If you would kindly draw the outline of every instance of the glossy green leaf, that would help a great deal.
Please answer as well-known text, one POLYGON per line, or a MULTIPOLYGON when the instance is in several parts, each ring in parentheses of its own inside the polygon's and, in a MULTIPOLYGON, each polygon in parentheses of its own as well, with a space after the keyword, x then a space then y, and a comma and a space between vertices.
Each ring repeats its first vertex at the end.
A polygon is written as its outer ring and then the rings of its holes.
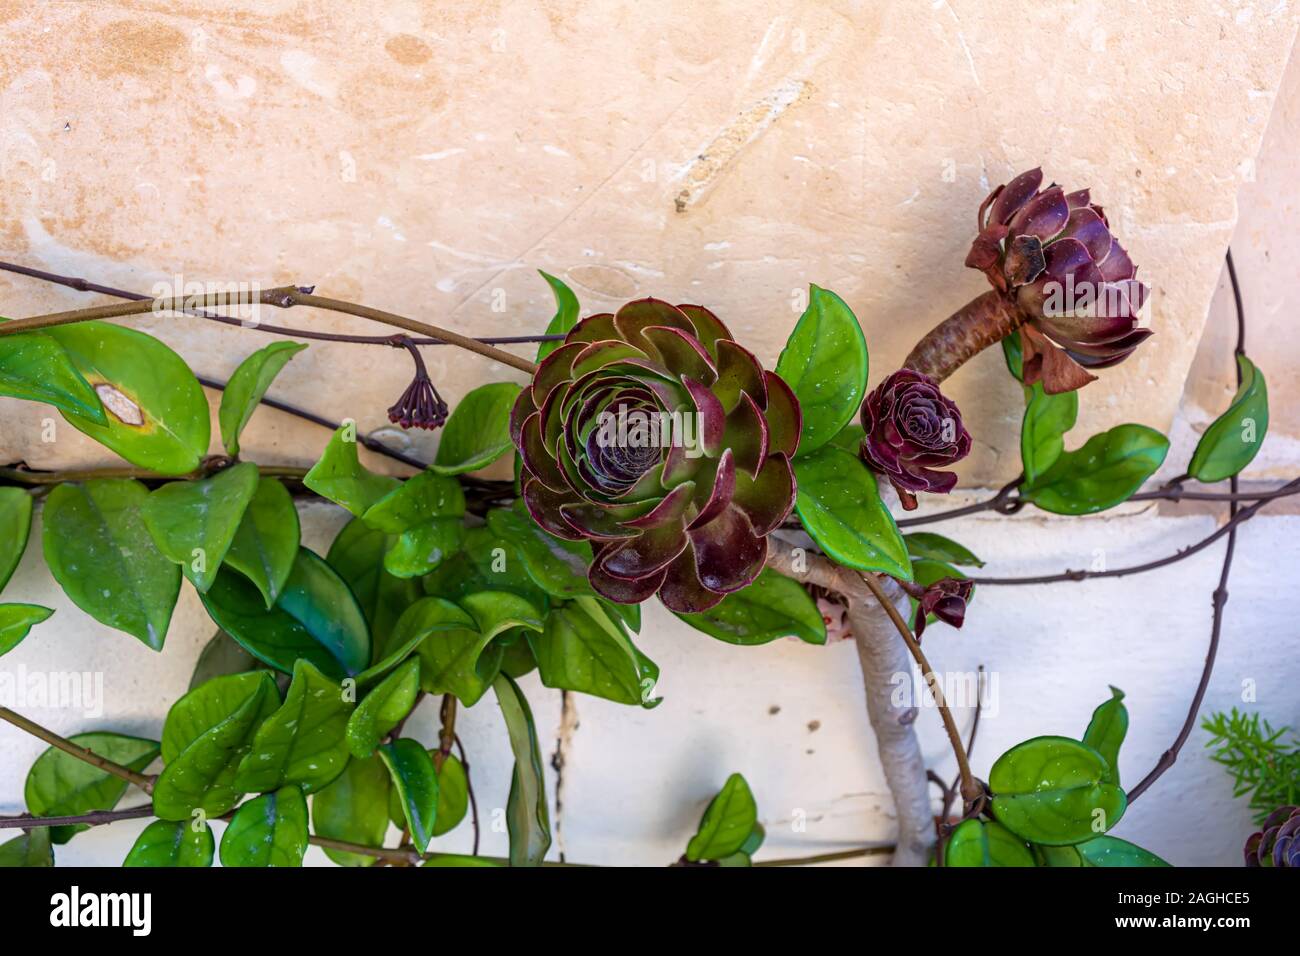
POLYGON ((234 785, 244 792, 269 792, 287 785, 297 785, 305 793, 317 792, 341 773, 348 759, 345 732, 354 709, 352 702, 337 682, 327 677, 306 660, 299 660, 294 667, 293 678, 283 704, 260 725, 255 734, 251 748, 240 762, 234 785))
MULTIPOLYGON (((562 280, 543 271, 538 271, 550 286, 556 302, 556 311, 545 331, 546 335, 566 334, 578 323, 580 307, 577 297, 562 280)), ((541 363, 543 359, 564 342, 558 341, 541 342, 537 351, 536 362, 541 363)))
POLYGON ((744 777, 738 773, 731 775, 707 807, 702 817, 696 833, 689 841, 685 857, 692 862, 723 859, 741 850, 748 840, 757 823, 757 807, 751 791, 744 777))
POLYGON ((419 578, 429 573, 458 552, 463 538, 464 526, 461 518, 438 518, 402 532, 384 557, 383 564, 385 571, 397 578, 419 578))
POLYGON ((432 837, 438 801, 438 781, 432 758, 424 747, 412 739, 404 738, 382 745, 377 752, 388 770, 405 814, 408 833, 413 844, 423 853, 432 837))
POLYGON ((272 793, 264 794, 241 805, 224 831, 220 844, 220 859, 223 867, 300 867, 308 845, 308 807, 302 792, 297 786, 286 786, 272 793))
POLYGON ((911 565, 906 546, 892 516, 880 498, 875 477, 857 458, 838 448, 830 447, 795 460, 794 466, 797 483, 796 511, 806 531, 829 556, 842 565, 860 570, 880 571, 903 580, 911 581, 911 565))
POLYGON ((593 556, 589 543, 565 541, 554 537, 543 530, 521 510, 522 502, 514 509, 492 509, 487 516, 487 525, 490 531, 513 545, 529 576, 538 586, 552 596, 564 599, 595 595, 586 576, 593 556))
POLYGON ((659 677, 659 668, 635 647, 619 622, 612 618, 594 597, 581 597, 552 611, 546 616, 544 629, 528 637, 544 686, 584 693, 625 704, 654 707, 662 700, 651 696, 659 677))
MULTIPOLYGON (((39 756, 28 772, 24 789, 24 799, 29 813, 41 817, 82 815, 93 811, 113 809, 128 789, 128 782, 51 746, 39 756)), ((137 772, 143 772, 161 752, 158 742, 109 732, 91 732, 74 735, 69 738, 71 742, 115 763, 137 772)), ((86 824, 50 827, 50 839, 57 844, 64 844, 77 833, 89 828, 86 824)))
POLYGON ((278 694, 268 671, 262 670, 218 676, 189 691, 172 705, 165 719, 161 744, 161 755, 165 764, 173 763, 184 750, 210 730, 234 714, 249 700, 254 699, 264 708, 263 718, 270 715, 279 704, 278 694), (271 699, 263 700, 263 695, 271 699))
POLYGON ((1024 482, 1032 484, 1057 461, 1064 449, 1064 434, 1074 427, 1078 411, 1078 390, 1057 394, 1046 394, 1041 382, 1037 382, 1026 388, 1027 402, 1022 422, 1020 441, 1024 482))
POLYGON ((1118 754, 1128 728, 1129 720, 1127 710, 1123 702, 1124 692, 1111 686, 1112 697, 1096 708, 1081 741, 1097 751, 1106 761, 1107 767, 1101 779, 1105 783, 1117 786, 1121 784, 1118 763, 1118 754))
POLYGON ((306 548, 300 548, 296 562, 274 608, 266 609, 260 592, 245 576, 229 570, 223 570, 208 593, 200 597, 213 620, 258 659, 285 673, 291 673, 296 660, 304 657, 332 679, 357 675, 370 663, 370 639, 365 617, 347 585, 327 563, 306 548))
POLYGON ((442 475, 456 475, 485 467, 514 447, 509 430, 510 411, 520 391, 520 386, 509 382, 484 384, 468 392, 456 405, 442 430, 441 438, 432 469, 442 475))
POLYGON ((1073 848, 1080 855, 1084 866, 1097 867, 1167 867, 1171 865, 1153 853, 1127 841, 1107 835, 1103 835, 1079 844, 1073 848))
POLYGON ((859 455, 862 441, 865 437, 865 429, 854 421, 846 425, 830 440, 829 444, 841 449, 855 456, 859 455))
POLYGON ((439 767, 435 758, 438 783, 438 798, 432 833, 436 837, 451 831, 463 820, 467 812, 469 803, 468 796, 469 787, 468 776, 464 766, 454 754, 447 754, 439 767))
POLYGON ((98 394, 106 411, 107 424, 64 411, 67 422, 132 463, 166 475, 186 474, 197 468, 208 450, 210 435, 210 409, 202 388, 182 358, 155 337, 124 326, 94 321, 49 328, 46 333, 61 344, 81 375, 98 394))
POLYGON ((394 626, 406 609, 424 594, 420 581, 397 578, 384 570, 383 562, 385 554, 397 538, 370 528, 360 519, 352 519, 338 534, 328 552, 327 563, 337 571, 353 593, 365 616, 372 638, 372 660, 376 663, 386 656, 393 643, 390 638, 394 626))
POLYGON ((0 604, 0 657, 17 646, 28 634, 33 626, 46 620, 54 613, 52 609, 37 605, 10 603, 0 604))
POLYGON ((815 603, 801 584, 767 567, 752 584, 742 590, 729 594, 712 609, 699 613, 676 615, 682 620, 693 627, 719 640, 736 645, 761 645, 782 637, 792 636, 811 644, 824 644, 826 639, 825 622, 815 603))
POLYGON ((1022 486, 1021 496, 1044 510, 1058 514, 1077 515, 1094 513, 1120 504, 1135 492, 1161 465, 1168 450, 1168 440, 1157 431, 1142 425, 1125 424, 1093 436, 1078 450, 1062 453, 1053 465, 1042 474, 1034 484, 1022 486))
POLYGON ((542 615, 527 600, 508 592, 484 591, 463 596, 457 604, 473 619, 473 628, 439 630, 422 641, 418 649, 421 661, 421 685, 427 692, 436 694, 453 693, 467 706, 472 706, 492 683, 500 664, 500 647, 492 654, 484 654, 494 637, 510 629, 520 627, 539 632, 543 627, 542 615))
POLYGON ((424 471, 410 478, 378 500, 364 512, 363 519, 367 527, 390 534, 399 534, 438 518, 458 518, 464 515, 466 507, 465 499, 460 484, 456 479, 429 471, 424 471))
POLYGON ((506 674, 517 681, 527 674, 537 669, 538 664, 528 640, 528 632, 522 628, 502 635, 497 641, 501 648, 499 671, 506 674))
POLYGON ((551 843, 549 815, 540 747, 528 702, 515 682, 506 675, 498 675, 492 683, 507 729, 515 762, 506 810, 506 819, 509 838, 509 858, 511 866, 540 866, 551 843))
POLYGON ((128 867, 206 867, 211 865, 215 854, 215 842, 211 828, 204 821, 172 821, 156 820, 147 826, 137 838, 122 865, 128 867))
POLYGON ((1244 355, 1238 355, 1237 360, 1241 383, 1228 409, 1206 429, 1198 443, 1188 467, 1188 474, 1202 482, 1217 482, 1237 474, 1254 459, 1265 437, 1269 421, 1267 386, 1262 372, 1244 355))
POLYGON ((1018 380, 1023 381, 1023 350, 1019 330, 1004 337, 1001 341, 1001 345, 1008 370, 1012 376, 1018 380))
POLYGON ((47 498, 43 514, 43 548, 48 567, 67 595, 77 606, 103 624, 131 634, 156 651, 162 647, 180 588, 181 569, 159 551, 142 520, 141 511, 150 493, 142 483, 127 479, 103 479, 79 483, 68 482, 58 485, 47 498))
POLYGON ((163 753, 166 764, 154 786, 153 803, 155 814, 164 820, 188 820, 194 810, 201 810, 208 819, 219 816, 234 807, 242 793, 233 785, 240 761, 251 747, 257 727, 278 707, 279 699, 274 682, 266 671, 250 675, 238 675, 209 682, 229 682, 219 693, 204 685, 177 702, 168 715, 163 734, 163 753))
POLYGON ((945 562, 955 565, 983 567, 985 563, 962 545, 942 535, 926 532, 917 532, 903 535, 908 552, 913 558, 928 559, 945 562))
POLYGON ((635 634, 639 634, 641 627, 641 610, 640 605, 633 604, 631 605, 619 603, 600 598, 602 604, 606 610, 623 621, 626 626, 635 634))
POLYGON ((1025 842, 996 822, 970 819, 958 825, 951 835, 944 849, 944 865, 950 867, 1032 867, 1036 865, 1033 857, 1025 842))
POLYGON ((468 630, 477 636, 477 626, 473 618, 457 605, 443 599, 428 597, 414 601, 397 621, 379 659, 358 677, 358 683, 364 685, 383 675, 414 653, 422 641, 431 634, 441 631, 468 630))
MULTIPOLYGON (((22 558, 29 538, 33 508, 32 496, 22 488, 4 487, 0 489, 0 589, 4 588, 22 558)), ((0 343, 4 342, 5 338, 0 338, 0 343)))
POLYGON ((239 456, 239 437, 272 382, 288 361, 308 346, 305 342, 277 341, 251 354, 241 363, 229 379, 223 392, 219 412, 219 421, 223 445, 230 456, 239 456))
POLYGON ((183 574, 201 592, 206 592, 212 585, 259 484, 258 467, 249 461, 224 470, 208 479, 172 482, 153 491, 141 506, 141 517, 159 549, 167 558, 180 566, 183 574))
POLYGON ((64 349, 55 339, 39 331, 0 337, 0 395, 50 404, 65 414, 78 416, 100 425, 107 424, 108 419, 97 394, 77 369, 64 349))
POLYGON ((225 557, 225 563, 245 575, 261 592, 268 608, 274 605, 293 568, 300 544, 300 521, 291 496, 283 484, 274 478, 261 478, 239 524, 225 557))
POLYGON ((419 690, 420 661, 412 658, 391 673, 367 693, 353 712, 346 725, 346 746, 356 758, 369 757, 387 733, 409 714, 416 701, 419 690))
POLYGON ((1042 736, 1024 742, 1008 750, 993 764, 988 782, 993 795, 991 807, 996 819, 1018 836, 1032 842, 1049 846, 1073 845, 1090 839, 1118 824, 1126 808, 1126 797, 1123 789, 1103 781, 1107 768, 1107 761, 1092 748, 1078 741, 1056 736, 1042 736))
POLYGON ((321 496, 340 505, 357 517, 361 516, 373 505, 399 486, 398 479, 373 473, 360 464, 358 457, 355 424, 350 422, 340 427, 333 435, 322 456, 303 479, 304 485, 321 496))
MULTIPOLYGON (((389 772, 377 755, 365 760, 351 759, 338 777, 313 797, 311 804, 312 829, 319 836, 364 846, 382 847, 389 824, 388 808, 390 784, 389 772)), ((337 864, 345 866, 371 866, 375 861, 374 857, 324 847, 325 854, 337 864)))
POLYGON ((49 834, 49 827, 38 827, 0 844, 0 868, 22 868, 51 867, 55 865, 54 856, 49 834))
POLYGON ((812 284, 808 306, 796 325, 777 363, 776 373, 789 384, 799 401, 803 422, 797 456, 805 456, 829 442, 858 412, 864 396, 868 373, 868 352, 861 328, 849 307, 834 293, 812 284))
POLYGON ((505 591, 521 596, 541 612, 549 607, 550 599, 546 592, 536 584, 528 573, 516 547, 513 543, 499 537, 486 527, 470 527, 465 530, 460 553, 445 561, 423 581, 424 591, 431 595, 457 601, 469 594, 484 591, 505 591))

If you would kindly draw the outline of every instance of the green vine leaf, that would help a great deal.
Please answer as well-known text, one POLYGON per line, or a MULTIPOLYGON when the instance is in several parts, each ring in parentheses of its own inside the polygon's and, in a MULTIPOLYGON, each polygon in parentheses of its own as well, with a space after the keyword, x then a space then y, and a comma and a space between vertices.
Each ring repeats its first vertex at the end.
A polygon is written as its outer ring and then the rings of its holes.
POLYGON ((864 396, 869 367, 867 347, 859 324, 849 307, 834 293, 812 284, 807 308, 799 320, 778 360, 775 372, 790 385, 799 401, 803 421, 797 457, 807 455, 830 441, 858 412, 864 396))
POLYGON ((689 841, 685 855, 689 862, 720 861, 740 851, 745 846, 758 823, 756 802, 743 775, 733 773, 705 810, 696 833, 689 841))
POLYGON ((903 536, 908 552, 913 558, 934 560, 960 566, 984 567, 984 562, 962 545, 940 534, 927 532, 916 532, 903 536))
POLYGON ((1026 843, 997 822, 969 819, 958 825, 951 835, 944 849, 944 865, 950 867, 1035 867, 1035 861, 1026 843))
POLYGON ((407 737, 380 746, 378 753, 388 770, 404 813, 408 832, 411 840, 421 853, 426 851, 432 835, 438 802, 438 781, 433 762, 427 750, 416 741, 407 737))
MULTIPOLYGON (((364 760, 350 759, 337 779, 314 795, 311 804, 312 829, 319 836, 363 846, 382 847, 389 825, 389 806, 390 776, 384 764, 377 755, 364 760)), ((338 865, 369 867, 375 863, 375 857, 324 847, 325 854, 338 865)))
POLYGON ((207 867, 211 865, 215 854, 215 842, 211 829, 205 821, 196 827, 194 821, 171 821, 157 820, 147 826, 137 838, 122 865, 126 867, 207 867))
POLYGON ((155 783, 153 798, 154 813, 162 820, 185 821, 198 809, 208 818, 220 816, 236 805, 242 793, 234 784, 240 762, 251 747, 257 727, 277 709, 280 700, 273 679, 265 671, 216 679, 185 696, 172 708, 165 723, 162 742, 165 767, 155 783), (220 681, 220 688, 208 689, 220 681))
POLYGON ((266 609, 260 591, 241 574, 223 569, 209 591, 200 596, 212 620, 259 660, 282 672, 292 673, 295 661, 303 657, 334 680, 357 675, 369 664, 371 650, 370 637, 363 612, 345 582, 324 560, 306 548, 302 548, 274 608, 266 609))
POLYGON ((411 712, 419 691, 419 659, 412 658, 395 670, 365 695, 346 723, 345 741, 347 749, 358 759, 370 756, 386 734, 411 712))
POLYGON ((372 660, 376 662, 388 656, 393 628, 405 610, 424 594, 419 580, 397 578, 384 569, 384 555, 397 540, 395 536, 371 529, 359 518, 354 518, 339 532, 331 546, 326 559, 352 591, 365 616, 372 637, 373 649, 372 660))
POLYGON ((906 546, 892 516, 880 498, 875 477, 856 457, 838 448, 831 447, 795 459, 794 466, 797 483, 796 511, 806 531, 829 556, 842 565, 866 571, 880 571, 905 581, 911 581, 912 569, 906 546))
POLYGON ((101 426, 107 426, 108 419, 98 395, 77 369, 64 349, 55 339, 38 331, 0 337, 0 395, 52 405, 66 415, 74 415, 101 426))
POLYGON ((253 657, 237 642, 222 630, 217 630, 202 649, 193 669, 187 691, 191 691, 217 677, 261 669, 269 670, 268 665, 253 657))
POLYGON ((400 485, 398 479, 373 473, 360 464, 358 456, 355 423, 348 422, 336 430, 320 459, 309 471, 303 480, 304 485, 321 496, 343 507, 359 518, 373 505, 400 485))
POLYGON ((222 395, 219 413, 219 419, 222 441, 228 455, 236 458, 240 452, 239 437, 275 377, 295 355, 307 347, 306 343, 279 341, 253 353, 243 360, 228 381, 222 395))
POLYGON ((390 534, 398 534, 440 518, 460 518, 465 514, 466 503, 460 484, 456 479, 426 470, 403 482, 366 509, 362 517, 367 527, 390 534))
POLYGON ((1107 761, 1090 746, 1064 737, 1043 736, 1028 740, 1008 750, 993 764, 988 781, 993 795, 991 806, 995 818, 1019 837, 1031 842, 1048 846, 1073 845, 1090 839, 1118 824, 1126 808, 1126 795, 1119 787, 1104 782, 1107 761))
POLYGON ((1076 424, 1078 409, 1078 390, 1051 395, 1045 392, 1041 382, 1036 382, 1026 389, 1026 407, 1022 421, 1020 441, 1024 482, 1031 485, 1059 459, 1064 450, 1064 435, 1076 424))
POLYGON ((1154 429, 1135 424, 1124 424, 1094 436, 1077 450, 1064 453, 1033 483, 1021 487, 1021 496, 1046 511, 1068 515, 1091 514, 1117 505, 1128 499, 1162 464, 1169 448, 1169 441, 1154 429))
POLYGON ((749 646, 764 644, 782 637, 793 636, 807 643, 820 645, 826 642, 825 621, 812 598, 799 583, 766 567, 754 582, 744 589, 728 595, 715 607, 702 613, 676 615, 682 620, 698 630, 726 643, 749 646))
POLYGON ((22 868, 53 867, 55 863, 48 827, 36 827, 0 845, 0 868, 22 868))
POLYGON ((320 790, 341 773, 348 760, 345 732, 354 708, 338 683, 327 677, 306 659, 295 662, 292 680, 283 704, 257 728, 250 751, 241 759, 234 785, 243 792, 269 792, 288 785, 297 785, 307 795, 320 790))
POLYGON ((1101 779, 1104 783, 1120 786, 1118 755, 1129 725, 1127 709, 1123 703, 1124 692, 1111 686, 1112 698, 1096 708, 1081 741, 1097 751, 1107 763, 1107 768, 1101 779))
MULTIPOLYGON (((576 325, 579 318, 580 306, 577 297, 562 280, 539 269, 539 273, 550 286, 556 302, 556 312, 545 330, 546 335, 566 334, 576 325)), ((535 361, 540 364, 542 360, 563 343, 563 341, 540 342, 535 361)))
POLYGON ((21 488, 6 487, 0 489, 0 589, 4 588, 23 556, 29 539, 33 509, 33 500, 31 495, 21 488))
POLYGON ((1103 834, 1072 848, 1081 856, 1083 866, 1099 867, 1170 867, 1169 863, 1144 848, 1118 838, 1103 834))
POLYGON ((509 431, 510 411, 521 390, 515 383, 503 382, 483 385, 468 392, 455 407, 444 427, 432 470, 443 475, 455 475, 484 468, 514 447, 509 431))
POLYGON ((182 573, 202 593, 210 589, 230 548, 245 512, 256 493, 259 481, 257 465, 245 462, 224 470, 207 479, 172 482, 153 491, 140 507, 141 517, 162 554, 180 566, 182 573))
POLYGON ((0 657, 12 650, 27 637, 31 628, 52 616, 53 610, 39 605, 9 603, 0 605, 0 657))
MULTIPOLYGON (((417 646, 421 662, 421 687, 427 692, 435 694, 453 693, 466 707, 475 704, 491 685, 500 668, 502 650, 500 644, 492 644, 495 637, 517 627, 540 632, 543 628, 542 615, 526 600, 510 592, 484 591, 463 596, 456 604, 472 619, 472 627, 442 629, 430 634, 417 646)), ((445 611, 426 606, 425 613, 443 615, 445 611)))
POLYGON ((522 509, 522 502, 517 502, 514 509, 492 509, 487 516, 487 526, 492 533, 514 545, 528 575, 539 587, 553 597, 569 599, 595 594, 588 581, 587 571, 592 559, 591 545, 585 542, 564 541, 549 534, 537 525, 522 509))
POLYGON ((1199 481, 1207 483, 1220 481, 1237 474, 1254 459, 1266 435, 1269 419, 1267 388, 1263 374, 1245 355, 1238 355, 1237 362, 1242 381, 1228 409, 1207 428, 1197 445, 1188 467, 1188 473, 1199 481))
POLYGON ((87 383, 96 391, 106 412, 107 423, 64 411, 67 422, 132 463, 166 475, 181 475, 195 470, 208 450, 210 437, 210 408, 201 386, 182 358, 155 337, 123 326, 92 321, 49 328, 46 333, 58 342, 87 383))
POLYGON ((308 844, 308 807, 302 791, 295 786, 286 786, 274 792, 257 797, 240 806, 222 836, 219 853, 223 867, 300 867, 308 844))
POLYGON ((181 569, 161 553, 144 525, 141 513, 149 492, 142 483, 128 479, 103 479, 79 483, 61 483, 47 497, 43 515, 43 550, 49 570, 67 595, 77 606, 101 623, 134 636, 154 650, 161 650, 180 588, 181 569))
POLYGON ((398 578, 420 578, 430 573, 446 560, 458 552, 464 538, 464 524, 461 518, 436 518, 426 524, 402 532, 383 557, 383 568, 391 575, 398 578))
POLYGON ((464 818, 468 810, 469 802, 468 796, 469 786, 468 776, 464 766, 454 754, 448 754, 443 758, 440 768, 435 760, 438 782, 438 798, 432 833, 434 837, 440 836, 454 829, 464 818))
POLYGON ((572 602, 551 611, 546 617, 544 630, 527 636, 544 686, 589 694, 619 703, 653 708, 662 700, 651 696, 659 677, 659 667, 635 647, 618 620, 612 617, 594 597, 580 597, 572 602))
POLYGON ((244 512, 224 560, 226 565, 245 575, 261 591, 267 608, 272 607, 286 584, 295 562, 300 544, 300 521, 291 496, 283 484, 274 478, 264 477, 258 481, 256 491, 244 512))
MULTIPOLYGON (((51 746, 37 758, 28 772, 24 789, 24 799, 29 813, 38 816, 73 816, 114 808, 128 789, 128 782, 51 746)), ((137 772, 143 772, 161 752, 157 741, 107 732, 91 732, 71 736, 70 741, 100 756, 137 772)), ((86 824, 50 827, 50 840, 56 844, 64 844, 76 834, 90 828, 86 824)))
POLYGON ((552 842, 541 752, 531 711, 526 699, 515 682, 503 673, 495 678, 493 685, 507 730, 515 760, 506 812, 506 819, 509 838, 509 860, 511 866, 540 866, 552 842))

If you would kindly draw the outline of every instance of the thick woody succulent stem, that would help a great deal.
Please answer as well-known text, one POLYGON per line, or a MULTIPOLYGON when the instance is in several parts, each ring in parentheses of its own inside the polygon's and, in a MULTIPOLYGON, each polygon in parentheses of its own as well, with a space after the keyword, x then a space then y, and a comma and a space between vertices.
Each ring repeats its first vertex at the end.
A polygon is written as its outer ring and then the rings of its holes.
POLYGON ((1025 317, 1004 294, 991 290, 974 299, 928 332, 913 349, 904 362, 904 367, 920 372, 940 383, 980 351, 998 342, 1023 324, 1025 317))

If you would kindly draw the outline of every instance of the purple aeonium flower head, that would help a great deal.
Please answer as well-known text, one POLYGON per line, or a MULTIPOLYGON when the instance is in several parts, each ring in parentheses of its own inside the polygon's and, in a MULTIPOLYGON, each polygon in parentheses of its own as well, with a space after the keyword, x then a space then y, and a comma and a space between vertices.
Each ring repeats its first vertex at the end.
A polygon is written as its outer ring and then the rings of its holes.
POLYGON ((784 521, 796 501, 792 459, 799 442, 801 415, 797 399, 786 381, 761 366, 713 313, 702 307, 642 298, 611 313, 584 318, 542 362, 511 412, 511 435, 521 455, 523 499, 536 524, 559 538, 590 542, 594 551, 588 581, 602 596, 620 603, 638 603, 657 593, 667 607, 681 613, 701 612, 751 583, 766 564, 768 535, 784 521))
POLYGON ((971 440, 956 404, 942 394, 936 382, 928 376, 910 369, 902 369, 893 373, 868 396, 862 407, 861 420, 865 433, 860 453, 868 467, 889 479, 897 491, 906 511, 916 508, 915 492, 949 493, 957 482, 955 473, 936 470, 954 464, 970 452, 971 440))
POLYGON ((962 628, 967 605, 973 591, 973 583, 967 580, 944 578, 926 587, 918 599, 918 603, 913 628, 918 641, 923 634, 929 614, 934 614, 937 619, 955 628, 962 628))
POLYGON ((1137 325, 1149 290, 1136 277, 1137 267, 1112 233, 1103 208, 1091 202, 1089 189, 1067 193, 1054 183, 1042 189, 1043 171, 1036 167, 995 188, 978 209, 978 231, 965 264, 984 273, 994 288, 1009 297, 1028 321, 1022 332, 1025 347, 1025 382, 1042 380, 1048 393, 1072 390, 1096 378, 1090 371, 1114 365, 1128 357, 1152 332, 1137 325))
POLYGON ((1244 848, 1245 863, 1249 867, 1272 867, 1293 868, 1300 867, 1300 808, 1293 806, 1283 806, 1272 812, 1264 822, 1260 830, 1249 837, 1244 848))

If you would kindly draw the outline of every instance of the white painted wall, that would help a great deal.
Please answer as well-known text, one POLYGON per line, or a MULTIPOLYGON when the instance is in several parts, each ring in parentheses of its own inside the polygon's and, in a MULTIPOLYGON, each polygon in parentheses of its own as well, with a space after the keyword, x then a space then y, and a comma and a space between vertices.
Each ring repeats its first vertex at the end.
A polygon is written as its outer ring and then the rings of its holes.
MULTIPOLYGON (((579 725, 569 744, 555 850, 578 862, 662 865, 679 856, 706 801, 731 770, 745 773, 755 792, 768 836, 764 857, 804 855, 891 839, 891 808, 864 711, 855 652, 847 642, 819 648, 784 640, 759 648, 733 648, 687 628, 654 603, 647 605, 640 645, 662 668, 663 705, 649 712, 577 696, 579 725)), ((1079 734, 1111 683, 1126 690, 1133 724, 1121 757, 1122 778, 1130 785, 1143 775, 1175 735, 1198 677, 1210 625, 1210 598, 1222 553, 1218 546, 1165 570, 1136 578, 1035 588, 982 588, 961 631, 934 626, 924 639, 935 667, 952 672, 985 666, 997 689, 981 725, 973 763, 979 774, 1009 745, 1041 733, 1079 734)), ((64 735, 98 727, 157 736, 168 705, 185 691, 196 655, 214 628, 187 584, 163 653, 155 654, 130 637, 99 626, 75 608, 50 579, 40 558, 39 515, 33 543, 5 594, 56 607, 57 614, 0 662, 6 672, 87 669, 104 674, 104 716, 26 706, 17 708, 64 735)), ((1206 701, 1207 710, 1240 705, 1242 681, 1256 682, 1258 706, 1274 722, 1300 725, 1295 623, 1283 585, 1297 557, 1300 517, 1280 511, 1245 524, 1240 537, 1219 663, 1206 701)), ((1209 514, 1175 517, 1135 509, 1087 519, 985 516, 953 522, 944 529, 988 561, 987 574, 1031 573, 1091 565, 1099 554, 1111 568, 1171 552, 1209 533, 1215 522, 1209 514)), ((1228 779, 1203 753, 1204 732, 1196 731, 1178 764, 1132 808, 1115 832, 1181 864, 1235 865, 1250 822, 1244 800, 1232 800, 1228 779)), ((489 698, 463 713, 460 724, 485 822, 483 853, 503 853, 505 833, 492 831, 493 810, 504 806, 509 784, 510 753, 495 704, 489 698)), ((111 865, 120 862, 145 821, 127 821, 81 834, 56 852, 62 864, 111 865)), ((42 745, 13 728, 0 725, 0 812, 21 812, 23 778, 42 745)), ((530 677, 523 682, 548 751, 554 746, 560 718, 559 696, 530 677)), ((951 776, 954 766, 935 711, 926 708, 917 721, 926 757, 940 774, 951 776)), ((344 517, 333 505, 303 505, 305 543, 322 552, 344 517)), ((436 707, 427 702, 407 727, 427 744, 436 740, 436 707)), ((469 827, 465 825, 433 844, 438 849, 467 850, 469 827)), ((325 861, 314 848, 308 860, 325 861)))

